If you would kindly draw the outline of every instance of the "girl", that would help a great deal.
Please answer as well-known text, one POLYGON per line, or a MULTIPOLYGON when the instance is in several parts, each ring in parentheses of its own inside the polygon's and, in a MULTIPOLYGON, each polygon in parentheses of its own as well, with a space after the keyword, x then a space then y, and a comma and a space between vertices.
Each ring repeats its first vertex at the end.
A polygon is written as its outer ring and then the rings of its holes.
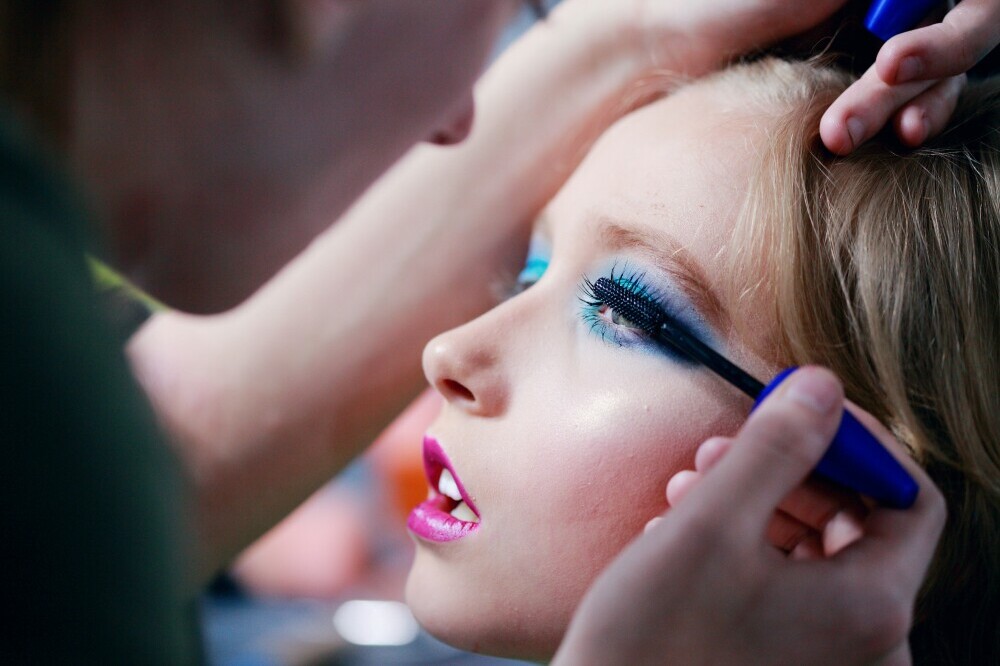
MULTIPOLYGON (((1000 160, 1000 86, 980 83, 964 94, 951 128, 921 150, 904 151, 887 136, 844 159, 833 159, 818 146, 821 113, 851 82, 846 74, 814 64, 766 60, 700 80, 624 118, 603 135, 583 163, 538 218, 528 258, 511 298, 478 318, 432 340, 424 350, 424 372, 448 403, 423 442, 431 497, 409 517, 418 547, 406 594, 419 620, 439 637, 468 649, 540 660, 552 658, 580 598, 598 573, 663 508, 662 489, 674 474, 692 465, 698 443, 736 430, 750 407, 748 400, 702 367, 657 345, 596 295, 592 284, 603 277, 654 301, 690 331, 756 376, 768 378, 787 365, 824 364, 844 379, 847 397, 886 424, 942 488, 949 506, 949 522, 918 602, 911 642, 918 663, 991 663, 998 655, 1000 545, 995 537, 1000 516, 998 392, 1000 333, 1000 160)), ((845 546, 844 518, 805 525, 801 499, 793 499, 773 520, 769 537, 792 557, 824 557, 845 546)), ((848 501, 846 515, 862 516, 848 501)))

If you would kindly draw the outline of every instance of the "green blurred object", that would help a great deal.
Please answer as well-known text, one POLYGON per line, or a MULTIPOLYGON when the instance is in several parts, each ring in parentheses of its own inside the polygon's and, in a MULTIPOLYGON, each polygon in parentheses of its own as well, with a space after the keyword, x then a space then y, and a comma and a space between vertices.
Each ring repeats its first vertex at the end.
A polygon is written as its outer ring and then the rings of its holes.
POLYGON ((125 277, 102 261, 87 253, 86 258, 97 295, 105 306, 105 314, 122 342, 127 341, 149 317, 156 313, 168 310, 168 307, 135 285, 125 277))
POLYGON ((87 260, 95 286, 99 293, 114 292, 124 293, 129 299, 140 303, 151 313, 168 310, 168 307, 135 285, 125 277, 102 261, 88 254, 87 260))
POLYGON ((187 664, 201 661, 192 585, 186 583, 183 566, 187 534, 182 525, 180 467, 163 444, 150 408, 130 375, 120 340, 107 322, 85 260, 88 219, 69 181, 30 142, 11 117, 0 109, 0 220, 5 236, 0 248, 0 342, 1 405, 0 440, 3 446, 3 554, 2 591, 7 617, 0 631, 0 663, 105 664, 187 664))

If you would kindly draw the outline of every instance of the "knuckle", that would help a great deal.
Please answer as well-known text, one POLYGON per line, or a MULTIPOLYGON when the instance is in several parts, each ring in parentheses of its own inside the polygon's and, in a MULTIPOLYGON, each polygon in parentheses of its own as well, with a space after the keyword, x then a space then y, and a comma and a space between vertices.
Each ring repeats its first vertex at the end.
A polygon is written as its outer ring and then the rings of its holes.
POLYGON ((902 57, 913 51, 921 45, 917 38, 920 36, 911 31, 906 31, 895 35, 890 38, 881 46, 880 53, 893 59, 902 57))
POLYGON ((949 74, 958 74, 968 70, 978 63, 983 56, 980 45, 974 43, 965 36, 960 34, 955 34, 951 41, 951 48, 953 55, 951 66, 947 68, 949 74))
POLYGON ((913 43, 913 37, 904 33, 893 37, 883 44, 877 56, 878 59, 890 63, 898 63, 905 57, 919 48, 920 44, 913 43))
POLYGON ((961 52, 967 42, 967 28, 962 20, 956 20, 956 16, 947 14, 944 20, 925 27, 923 31, 926 36, 925 43, 932 63, 936 63, 938 67, 952 68, 957 66, 961 52))

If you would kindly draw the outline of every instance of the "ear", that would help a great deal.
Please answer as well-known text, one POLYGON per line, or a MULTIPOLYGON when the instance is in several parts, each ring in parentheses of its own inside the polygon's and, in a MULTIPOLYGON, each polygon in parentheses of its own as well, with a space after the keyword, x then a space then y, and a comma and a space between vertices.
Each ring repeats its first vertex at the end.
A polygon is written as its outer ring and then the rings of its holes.
POLYGON ((271 0, 276 39, 279 48, 292 58, 309 60, 329 50, 342 40, 363 10, 366 3, 362 0, 271 0))

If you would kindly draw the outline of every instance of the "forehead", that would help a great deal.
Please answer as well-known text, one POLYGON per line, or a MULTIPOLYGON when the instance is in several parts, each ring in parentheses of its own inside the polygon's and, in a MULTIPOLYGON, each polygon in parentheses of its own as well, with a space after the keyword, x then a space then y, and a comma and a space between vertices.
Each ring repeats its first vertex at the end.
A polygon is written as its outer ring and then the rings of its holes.
POLYGON ((626 116, 603 135, 548 210, 555 236, 563 225, 574 227, 574 237, 586 221, 612 217, 640 229, 646 227, 672 234, 699 261, 708 273, 719 266, 720 250, 724 249, 744 200, 749 176, 763 130, 755 118, 742 110, 722 85, 693 85, 626 116))

